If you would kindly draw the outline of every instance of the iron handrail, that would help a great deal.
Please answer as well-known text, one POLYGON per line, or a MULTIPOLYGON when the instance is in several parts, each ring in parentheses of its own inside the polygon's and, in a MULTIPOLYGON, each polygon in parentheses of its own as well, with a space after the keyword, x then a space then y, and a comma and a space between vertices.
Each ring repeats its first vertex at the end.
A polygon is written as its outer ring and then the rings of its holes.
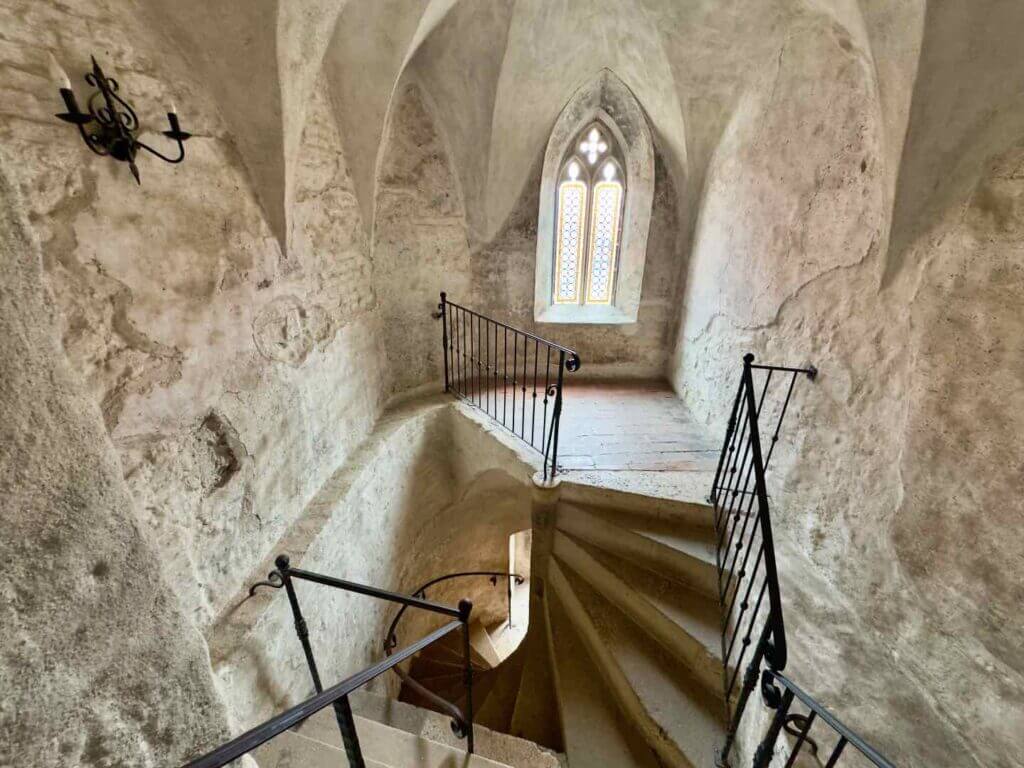
POLYGON ((299 569, 289 568, 289 572, 292 577, 396 603, 401 604, 404 608, 413 607, 457 618, 461 615, 459 609, 417 597, 421 590, 409 595, 383 590, 378 588, 299 569))
POLYGON ((756 685, 762 664, 780 673, 787 665, 787 644, 776 558, 766 475, 798 377, 816 378, 817 368, 755 364, 753 354, 746 354, 709 498, 714 507, 719 598, 722 609, 721 648, 723 663, 723 686, 729 726, 719 760, 726 762, 749 698, 756 685), (773 379, 777 375, 786 387, 774 414, 763 413, 773 379), (762 443, 761 421, 769 414, 776 419, 766 452, 762 443), (765 372, 762 386, 755 387, 754 370, 765 372))
MULTIPOLYGON (((465 716, 457 706, 427 688, 400 667, 394 667, 394 671, 402 681, 451 717, 453 731, 460 735, 464 733, 466 726, 465 716)), ((448 574, 432 579, 421 586, 411 594, 425 598, 425 590, 439 583, 456 578, 475 576, 488 576, 496 585, 496 579, 504 577, 508 579, 508 602, 509 620, 511 624, 511 584, 514 579, 517 584, 522 584, 525 579, 521 574, 489 571, 473 571, 448 574)), ((393 619, 383 641, 383 648, 386 655, 390 656, 397 643, 397 628, 408 606, 403 604, 393 619)))
POLYGON ((758 748, 754 764, 755 768, 765 768, 769 764, 775 741, 786 722, 795 719, 800 723, 796 742, 791 751, 790 766, 805 743, 812 743, 808 734, 815 719, 820 719, 840 737, 830 754, 826 768, 835 766, 847 745, 851 745, 877 768, 896 768, 892 763, 815 699, 780 672, 767 669, 762 673, 762 689, 776 712, 766 738, 758 748), (799 699, 811 713, 807 717, 789 715, 789 710, 794 698, 799 699), (776 683, 786 690, 782 693, 775 687, 776 683))
POLYGON ((558 439, 563 405, 564 373, 578 371, 582 361, 576 351, 527 331, 517 328, 448 300, 446 292, 442 292, 435 317, 442 320, 442 350, 444 365, 444 391, 484 412, 496 423, 508 430, 543 456, 542 470, 545 482, 557 474, 558 439))
POLYGON ((221 768, 327 707, 340 701, 375 678, 461 627, 461 621, 452 621, 416 642, 398 652, 300 703, 233 739, 208 753, 185 764, 184 768, 221 768))
MULTIPOLYGON (((270 573, 267 580, 254 584, 250 591, 250 597, 256 587, 283 588, 287 594, 293 616, 296 633, 302 646, 315 690, 321 694, 323 688, 310 641, 308 628, 300 607, 292 579, 303 580, 399 604, 403 612, 409 606, 457 619, 462 628, 466 694, 466 715, 455 708, 453 715, 457 721, 459 735, 467 737, 467 753, 474 753, 472 689, 472 670, 469 637, 469 619, 473 604, 468 600, 461 600, 457 608, 430 601, 413 595, 406 595, 342 579, 291 567, 288 555, 281 554, 275 559, 276 570, 270 573)), ((336 717, 344 748, 351 768, 365 768, 348 698, 343 696, 334 703, 336 717)))
POLYGON ((510 330, 514 330, 519 334, 531 340, 539 342, 564 352, 573 357, 578 361, 579 357, 578 353, 570 348, 561 345, 548 339, 543 338, 525 330, 519 329, 447 299, 445 294, 444 302, 449 306, 461 310, 481 319, 510 330))

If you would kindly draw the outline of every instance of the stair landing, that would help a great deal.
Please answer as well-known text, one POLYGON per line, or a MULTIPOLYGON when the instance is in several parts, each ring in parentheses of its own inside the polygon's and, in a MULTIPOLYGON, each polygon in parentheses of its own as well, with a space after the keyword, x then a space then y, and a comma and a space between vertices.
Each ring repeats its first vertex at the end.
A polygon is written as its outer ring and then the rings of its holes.
POLYGON ((560 430, 558 460, 568 479, 584 484, 626 490, 653 496, 695 501, 706 496, 716 468, 722 437, 696 421, 666 382, 654 381, 594 381, 578 383, 569 378, 565 387, 565 402, 560 430))

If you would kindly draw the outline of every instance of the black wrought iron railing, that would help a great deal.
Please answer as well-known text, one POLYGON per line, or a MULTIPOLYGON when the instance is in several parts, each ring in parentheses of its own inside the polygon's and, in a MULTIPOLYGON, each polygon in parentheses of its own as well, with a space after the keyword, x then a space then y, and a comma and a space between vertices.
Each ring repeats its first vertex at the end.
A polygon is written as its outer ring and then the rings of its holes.
MULTIPOLYGON (((426 590, 440 583, 456 579, 474 577, 486 577, 496 586, 499 580, 506 580, 507 621, 510 628, 513 622, 512 607, 512 597, 513 583, 522 584, 525 580, 523 576, 515 573, 484 571, 473 571, 448 574, 428 581, 413 593, 414 597, 426 599, 426 590)), ((397 666, 392 669, 405 684, 434 705, 436 709, 449 715, 452 719, 452 730, 461 736, 465 734, 466 722, 464 715, 454 703, 443 698, 423 685, 401 667, 397 666)), ((402 605, 398 610, 390 625, 383 641, 383 645, 386 656, 391 656, 398 644, 397 635, 398 627, 409 605, 402 605)))
POLYGON ((472 603, 468 600, 461 600, 457 608, 433 602, 414 595, 410 596, 291 567, 288 556, 280 555, 275 562, 277 569, 270 574, 267 580, 254 585, 250 592, 261 586, 285 589, 293 615, 295 628, 305 656, 316 694, 308 699, 248 731, 206 754, 187 763, 183 768, 220 768, 250 752, 329 706, 333 706, 349 766, 353 768, 366 768, 349 701, 350 694, 455 631, 461 628, 466 696, 465 713, 456 709, 459 736, 467 738, 467 753, 474 753, 472 671, 469 626, 472 603), (453 619, 421 639, 398 651, 390 650, 385 659, 327 689, 323 688, 307 627, 293 583, 294 579, 303 580, 400 604, 403 610, 409 607, 428 611, 453 619))
POLYGON ((757 748, 754 761, 755 768, 766 768, 770 763, 783 730, 795 737, 788 749, 787 768, 795 765, 801 754, 811 753, 819 765, 824 760, 824 768, 834 768, 850 746, 876 768, 894 768, 896 767, 812 697, 781 673, 765 669, 762 674, 762 688, 768 705, 776 711, 765 737, 757 748), (815 731, 814 726, 820 723, 822 727, 815 731), (802 712, 793 712, 798 707, 802 712))
POLYGON ((448 300, 442 291, 436 317, 442 320, 442 337, 445 391, 476 407, 543 455, 543 479, 553 478, 558 471, 557 463, 559 430, 563 407, 564 373, 578 371, 582 362, 575 351, 488 317, 448 300))
POLYGON ((777 712, 754 757, 754 768, 766 768, 773 757, 782 729, 797 736, 785 766, 792 766, 802 748, 808 744, 808 731, 816 718, 832 726, 841 740, 829 757, 827 768, 833 768, 849 743, 884 768, 892 767, 782 674, 789 658, 766 477, 799 378, 816 379, 818 369, 754 364, 754 355, 746 354, 710 496, 714 508, 719 596, 722 611, 721 648, 723 663, 723 685, 729 725, 719 756, 719 765, 727 765, 749 700, 759 681, 765 704, 777 712), (787 714, 795 696, 811 709, 811 715, 787 714), (764 434, 770 434, 765 453, 763 439, 764 434), (781 693, 776 683, 787 690, 781 693))

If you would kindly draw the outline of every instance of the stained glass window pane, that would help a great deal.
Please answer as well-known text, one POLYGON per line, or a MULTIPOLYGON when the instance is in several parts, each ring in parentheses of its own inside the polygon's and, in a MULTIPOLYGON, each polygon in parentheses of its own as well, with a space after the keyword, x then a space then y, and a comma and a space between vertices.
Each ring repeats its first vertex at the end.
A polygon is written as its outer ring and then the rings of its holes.
POLYGON ((590 250, 590 265, 586 303, 591 304, 611 304, 618 248, 619 224, 623 188, 619 181, 615 180, 615 166, 609 162, 602 171, 603 180, 594 185, 591 215, 590 250))
POLYGON ((585 207, 587 195, 587 185, 581 180, 568 180, 559 184, 557 213, 558 233, 556 254, 554 300, 555 304, 578 303, 580 295, 581 267, 584 239, 583 234, 585 207))

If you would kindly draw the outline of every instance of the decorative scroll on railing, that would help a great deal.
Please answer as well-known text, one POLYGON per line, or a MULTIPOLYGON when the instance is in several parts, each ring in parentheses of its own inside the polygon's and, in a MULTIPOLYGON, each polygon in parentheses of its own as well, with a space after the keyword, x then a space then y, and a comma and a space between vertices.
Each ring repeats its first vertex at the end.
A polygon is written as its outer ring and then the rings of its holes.
POLYGON ((303 650, 316 694, 312 697, 200 757, 189 762, 184 768, 221 768, 255 749, 286 730, 301 723, 322 709, 333 706, 348 764, 352 768, 364 768, 365 764, 348 697, 353 692, 453 632, 461 629, 466 703, 465 713, 455 708, 453 715, 457 719, 459 736, 467 738, 467 753, 474 753, 472 674, 469 625, 472 603, 468 600, 461 600, 457 608, 429 601, 415 595, 409 596, 292 567, 288 557, 282 554, 275 559, 276 570, 270 573, 267 580, 254 584, 249 593, 262 586, 285 590, 292 611, 296 632, 303 650), (412 607, 448 617, 450 621, 422 639, 399 651, 389 650, 386 659, 325 690, 316 664, 308 629, 294 586, 294 580, 302 580, 399 604, 403 608, 412 607))
POLYGON ((575 351, 483 315, 447 300, 446 293, 441 292, 437 316, 442 320, 442 340, 446 391, 484 411, 494 420, 542 454, 544 479, 553 478, 557 472, 558 435, 563 404, 564 373, 578 371, 582 362, 575 351))
POLYGON ((723 685, 731 722, 721 756, 723 763, 728 757, 743 713, 763 663, 780 672, 786 665, 787 648, 765 475, 771 460, 798 376, 804 375, 813 380, 817 369, 753 365, 754 355, 746 355, 711 493, 717 541, 717 566, 722 619, 721 645, 724 671, 723 685), (762 424, 772 430, 767 455, 762 451, 762 424))

